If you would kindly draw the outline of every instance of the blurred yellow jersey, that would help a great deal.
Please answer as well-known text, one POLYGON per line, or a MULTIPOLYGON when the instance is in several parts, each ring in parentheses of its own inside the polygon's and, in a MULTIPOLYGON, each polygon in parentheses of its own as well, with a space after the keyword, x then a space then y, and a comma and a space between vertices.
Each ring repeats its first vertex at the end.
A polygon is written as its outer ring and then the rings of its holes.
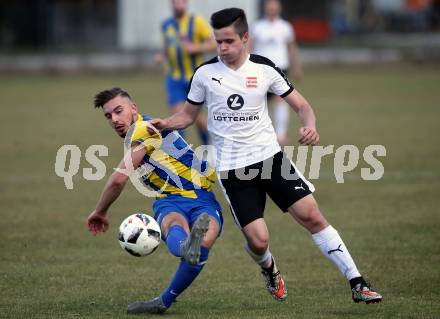
POLYGON ((187 40, 195 44, 201 43, 212 37, 212 32, 209 25, 201 16, 195 15, 186 15, 179 20, 178 20, 173 17, 166 19, 162 24, 162 33, 165 52, 168 61, 167 72, 169 76, 176 80, 183 80, 190 81, 191 78, 196 67, 200 65, 203 61, 203 54, 198 54, 190 55, 185 52, 181 44, 182 40, 187 40))

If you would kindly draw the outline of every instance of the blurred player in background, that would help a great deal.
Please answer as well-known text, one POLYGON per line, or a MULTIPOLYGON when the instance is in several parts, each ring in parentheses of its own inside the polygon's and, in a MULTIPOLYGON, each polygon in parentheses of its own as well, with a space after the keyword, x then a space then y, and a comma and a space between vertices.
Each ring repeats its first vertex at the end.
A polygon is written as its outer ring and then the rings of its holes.
POLYGON ((139 301, 128 306, 128 313, 164 313, 175 300, 195 279, 201 271, 208 258, 209 251, 221 231, 222 223, 221 207, 216 200, 212 190, 215 178, 215 171, 204 161, 198 159, 183 138, 175 131, 164 131, 159 134, 149 134, 145 123, 152 118, 138 113, 137 107, 127 92, 118 87, 98 93, 95 97, 94 104, 96 108, 101 108, 110 125, 120 137, 125 137, 129 148, 117 169, 110 177, 94 210, 88 217, 88 228, 94 234, 107 231, 109 224, 107 213, 111 205, 119 196, 134 169, 142 167, 144 171, 141 177, 145 185, 156 192, 156 200, 153 204, 154 217, 160 225, 163 239, 172 255, 181 258, 177 271, 169 286, 160 296, 149 301, 139 301))
MULTIPOLYGON (((215 51, 216 46, 210 26, 201 16, 187 14, 188 0, 171 0, 173 16, 163 21, 161 29, 163 40, 163 49, 156 57, 156 62, 161 63, 166 63, 167 69, 165 84, 168 104, 172 114, 179 112, 183 106, 188 92, 189 82, 195 69, 204 61, 203 54, 211 51, 215 51)), ((201 142, 204 145, 208 144, 209 140, 207 129, 206 117, 200 114, 196 120, 196 124, 201 142)))
MULTIPOLYGON (((186 104, 181 112, 165 119, 155 119, 149 122, 158 129, 182 129, 193 123, 202 106, 206 106, 208 110, 209 128, 217 154, 216 168, 223 191, 229 203, 235 221, 246 239, 245 249, 259 266, 265 279, 268 292, 279 302, 287 298, 287 289, 269 248, 269 234, 264 215, 267 194, 283 212, 287 212, 301 225, 311 233, 312 239, 323 255, 333 262, 350 284, 353 302, 381 302, 382 296, 370 288, 358 270, 348 250, 336 229, 331 226, 323 216, 313 195, 314 187, 296 168, 289 158, 283 153, 276 139, 276 135, 267 112, 267 93, 270 91, 282 97, 297 113, 302 125, 299 131, 299 143, 305 145, 315 145, 320 141, 316 128, 316 119, 312 108, 306 100, 292 85, 279 68, 270 60, 262 56, 249 54, 247 46, 249 37, 246 15, 242 9, 230 8, 212 14, 211 20, 218 48, 218 56, 206 62, 194 73, 186 104)), ((320 287, 324 295, 329 296, 324 287, 320 287)))
MULTIPOLYGON (((280 17, 282 7, 279 0, 266 0, 264 3, 264 18, 255 22, 251 27, 250 36, 250 50, 254 53, 268 58, 288 76, 290 74, 295 82, 302 78, 302 69, 299 57, 299 51, 295 39, 295 34, 291 24, 280 17)), ((288 104, 281 98, 269 92, 270 101, 273 105, 273 117, 275 131, 277 135, 278 141, 281 145, 287 145, 288 141, 288 134, 289 116, 290 112, 288 104)))

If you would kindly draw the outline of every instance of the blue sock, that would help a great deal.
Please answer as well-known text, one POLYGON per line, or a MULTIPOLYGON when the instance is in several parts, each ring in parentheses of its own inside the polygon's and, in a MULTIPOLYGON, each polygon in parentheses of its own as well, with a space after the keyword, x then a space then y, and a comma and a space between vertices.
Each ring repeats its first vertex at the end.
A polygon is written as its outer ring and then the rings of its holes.
POLYGON ((199 129, 198 131, 199 137, 202 143, 202 145, 208 145, 209 143, 209 135, 207 130, 201 130, 199 129))
POLYGON ((165 241, 167 246, 170 253, 177 257, 181 257, 180 252, 180 243, 187 238, 188 235, 183 228, 179 225, 174 225, 170 227, 165 241))
POLYGON ((209 249, 202 246, 201 251, 200 263, 196 265, 191 265, 182 259, 175 274, 168 288, 162 293, 161 298, 168 309, 178 296, 188 287, 189 287, 199 274, 203 268, 208 258, 209 253, 209 249))

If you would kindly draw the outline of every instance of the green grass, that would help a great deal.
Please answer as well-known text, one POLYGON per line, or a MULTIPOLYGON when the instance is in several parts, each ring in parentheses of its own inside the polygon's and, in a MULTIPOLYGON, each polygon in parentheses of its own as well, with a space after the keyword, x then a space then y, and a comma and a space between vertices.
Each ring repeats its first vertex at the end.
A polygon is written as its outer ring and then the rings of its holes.
MULTIPOLYGON (((306 78, 297 86, 316 109, 322 145, 354 144, 361 150, 372 143, 386 146, 387 156, 381 159, 385 168, 384 177, 378 181, 363 181, 359 169, 369 166, 362 160, 354 171, 345 175, 345 183, 337 185, 333 172, 333 156, 324 157, 319 179, 313 181, 318 190, 315 194, 326 217, 341 233, 360 269, 384 296, 384 303, 376 305, 359 305, 352 302, 347 284, 335 267, 320 254, 305 231, 288 216, 280 214, 272 202, 268 202, 266 216, 271 234, 271 248, 285 277, 289 290, 289 300, 284 303, 275 303, 265 291, 257 268, 243 250, 243 238, 233 222, 223 197, 217 192, 224 209, 225 224, 222 236, 214 247, 208 264, 197 281, 179 299, 164 317, 175 318, 438 318, 440 314, 440 234, 439 230, 440 152, 437 141, 440 113, 440 67, 436 65, 389 65, 318 67, 306 67, 306 78)), ((160 117, 167 113, 160 74, 138 73, 56 75, 0 75, 1 117, 0 198, 1 208, 0 231, 0 318, 124 318, 127 304, 136 300, 154 297, 164 289, 172 276, 178 261, 169 255, 164 244, 152 256, 136 259, 122 251, 116 239, 117 225, 130 213, 141 210, 151 213, 151 199, 144 198, 130 185, 111 209, 111 230, 103 236, 93 237, 85 229, 85 219, 94 206, 105 181, 85 181, 81 169, 91 166, 85 161, 84 152, 90 144, 103 144, 109 147, 109 156, 105 159, 108 177, 122 155, 121 141, 109 128, 100 111, 92 108, 92 97, 98 90, 117 85, 128 89, 144 113, 160 117), (63 144, 77 144, 82 152, 80 171, 74 179, 74 190, 66 190, 62 179, 54 174, 55 154, 63 144)), ((291 140, 296 141, 297 119, 292 121, 291 140)), ((188 139, 198 142, 191 128, 188 139)))

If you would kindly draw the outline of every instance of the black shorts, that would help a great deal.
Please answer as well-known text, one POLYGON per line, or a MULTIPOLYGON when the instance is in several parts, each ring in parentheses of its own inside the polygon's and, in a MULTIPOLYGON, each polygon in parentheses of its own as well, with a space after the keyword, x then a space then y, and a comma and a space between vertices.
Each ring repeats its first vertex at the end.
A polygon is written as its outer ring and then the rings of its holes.
POLYGON ((305 179, 283 152, 278 152, 272 157, 260 162, 238 169, 219 172, 219 180, 230 206, 233 217, 238 226, 242 228, 256 219, 264 217, 264 212, 267 194, 282 211, 286 212, 291 205, 300 199, 310 194, 314 191, 314 186, 305 179))

